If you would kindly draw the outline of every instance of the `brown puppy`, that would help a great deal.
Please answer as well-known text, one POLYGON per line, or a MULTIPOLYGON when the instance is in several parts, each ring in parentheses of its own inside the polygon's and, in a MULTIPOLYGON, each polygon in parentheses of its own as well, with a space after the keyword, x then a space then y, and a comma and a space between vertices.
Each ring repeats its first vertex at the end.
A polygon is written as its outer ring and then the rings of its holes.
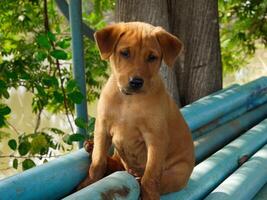
POLYGON ((161 194, 180 190, 186 185, 194 166, 194 149, 190 131, 174 101, 169 95, 159 74, 159 69, 163 59, 168 66, 172 66, 182 48, 182 44, 178 39, 161 28, 144 23, 138 22, 132 22, 130 23, 121 23, 109 26, 97 32, 95 36, 101 55, 102 59, 109 59, 112 70, 112 73, 101 94, 98 105, 96 125, 95 124, 94 146, 92 157, 92 163, 90 167, 88 177, 81 183, 80 188, 97 181, 103 177, 107 169, 107 159, 109 146, 113 143, 115 147, 114 160, 122 164, 126 170, 136 176, 141 176, 141 185, 142 199, 149 199, 154 200, 159 199, 161 194))

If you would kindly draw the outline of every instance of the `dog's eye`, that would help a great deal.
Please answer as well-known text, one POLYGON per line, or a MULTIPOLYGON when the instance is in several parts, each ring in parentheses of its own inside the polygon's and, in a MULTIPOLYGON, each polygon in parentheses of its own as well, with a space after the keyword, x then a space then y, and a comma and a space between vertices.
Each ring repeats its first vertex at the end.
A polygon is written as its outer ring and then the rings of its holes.
POLYGON ((148 63, 149 62, 153 62, 153 61, 157 60, 157 56, 156 56, 152 54, 150 54, 147 58, 148 63))
POLYGON ((129 58, 130 57, 130 53, 129 50, 122 50, 121 52, 120 50, 120 55, 124 57, 125 58, 129 58))

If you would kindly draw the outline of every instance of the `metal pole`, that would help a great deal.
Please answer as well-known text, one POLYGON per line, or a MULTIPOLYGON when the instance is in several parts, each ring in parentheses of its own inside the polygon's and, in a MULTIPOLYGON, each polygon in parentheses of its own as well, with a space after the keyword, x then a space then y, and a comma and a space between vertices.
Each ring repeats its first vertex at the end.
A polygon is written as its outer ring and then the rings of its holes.
POLYGON ((70 195, 63 199, 64 200, 88 199, 100 200, 105 199, 116 199, 135 200, 139 199, 140 191, 139 183, 136 180, 133 176, 124 171, 118 171, 104 178, 93 184, 89 187, 87 187, 77 192, 70 195))
POLYGON ((198 138, 194 141, 195 149, 196 162, 198 163, 202 161, 216 151, 221 148, 225 145, 244 132, 254 126, 267 117, 267 104, 265 104, 251 111, 247 112, 239 117, 229 122, 224 124, 219 127, 212 130, 210 132, 203 136, 198 138))
MULTIPOLYGON (((73 58, 72 56, 73 64, 73 70, 74 78, 77 82, 82 94, 83 94, 84 98, 81 104, 77 104, 75 105, 76 115, 78 118, 82 118, 85 122, 88 122, 87 108, 86 97, 86 84, 85 79, 84 58, 83 45, 82 24, 82 11, 81 0, 70 0, 69 3, 70 25, 72 40, 72 44, 73 58)), ((86 130, 78 127, 78 132, 84 135, 86 134, 86 130)), ((83 144, 80 141, 79 146, 81 148, 83 144)))
POLYGON ((264 105, 267 101, 267 95, 263 95, 265 96, 260 96, 256 98, 253 100, 253 104, 250 106, 246 105, 242 105, 236 109, 225 115, 220 117, 220 118, 215 119, 208 124, 205 125, 193 132, 192 133, 193 138, 194 140, 209 133, 215 129, 243 115, 248 112, 254 110, 252 109, 257 109, 260 105, 264 105))
POLYGON ((31 169, 7 178, 0 180, 0 200, 7 200, 16 199, 23 200, 35 199, 42 200, 52 200, 61 199, 75 190, 75 188, 87 175, 88 166, 89 166, 91 162, 90 158, 85 150, 81 148, 81 150, 71 153, 51 161, 42 165, 40 165, 31 169))
MULTIPOLYGON (((57 199, 62 198, 71 193, 76 186, 86 177, 88 168, 91 161, 87 153, 84 149, 71 153, 49 162, 0 181, 0 199, 19 199, 23 200, 34 199, 57 199)), ((183 190, 177 193, 172 193, 161 199, 201 199, 216 187, 238 167, 238 159, 245 155, 250 156, 256 152, 260 148, 267 143, 267 119, 225 147, 203 162, 196 166, 190 179, 188 186, 183 190)), ((201 104, 207 108, 206 112, 210 113, 215 109, 214 105, 215 101, 207 101, 211 97, 200 100, 197 104, 201 104)), ((266 113, 267 108, 263 105, 244 115, 252 115, 257 117, 261 112, 266 113)), ((263 98, 256 88, 250 98, 249 105, 256 105, 254 101, 263 98)), ((231 98, 226 94, 230 91, 226 90, 225 94, 220 94, 221 98, 218 99, 221 106, 232 103, 222 100, 231 98)), ((188 115, 191 112, 198 116, 198 111, 202 111, 193 106, 187 108, 188 115)), ((116 190, 120 185, 125 186, 125 182, 128 176, 123 176, 123 181, 118 181, 122 184, 116 184, 116 190)), ((194 122, 191 117, 188 124, 191 129, 194 122)), ((246 97, 243 93, 243 88, 235 92, 240 92, 241 96, 246 97)), ((226 136, 229 132, 229 128, 224 132, 219 132, 226 136)), ((247 101, 243 100, 239 106, 246 105, 247 101)), ((241 123, 252 120, 245 117, 241 123)), ((106 177, 105 182, 109 182, 110 177, 106 177)), ((135 180, 131 179, 131 183, 134 185, 135 180)), ((248 87, 247 93, 252 93, 248 87)), ((260 91, 264 87, 257 87, 260 91)), ((114 185, 109 189, 114 190, 114 185)), ((240 94, 234 94, 234 98, 240 94)), ((98 186, 103 192, 103 188, 98 186)), ((139 195, 138 190, 135 195, 139 195)), ((232 107, 233 111, 237 109, 232 107)), ((191 116, 187 115, 189 120, 191 116)), ((82 195, 86 194, 82 191, 82 195)), ((133 187, 130 184, 129 188, 133 187)), ((115 176, 122 176, 118 174, 115 176)), ((95 185, 93 188, 96 189, 95 185)), ((84 190, 90 189, 91 187, 84 190)))
POLYGON ((255 196, 253 199, 254 200, 262 200, 266 199, 267 195, 267 182, 259 191, 255 196))
POLYGON ((235 171, 239 166, 239 160, 244 156, 250 157, 267 143, 267 134, 265 134, 267 131, 267 119, 266 119, 245 133, 241 136, 220 150, 204 161, 197 165, 194 169, 187 186, 182 190, 178 192, 171 193, 161 196, 162 200, 178 199, 185 200, 196 200, 203 199, 207 195, 223 181, 227 177, 235 171))
POLYGON ((217 93, 217 95, 211 95, 182 108, 181 111, 186 121, 189 125, 191 131, 194 131, 206 124, 227 114, 228 114, 242 105, 245 105, 249 107, 253 106, 256 98, 266 95, 267 85, 267 77, 263 77, 256 80, 246 84, 240 87, 236 87, 228 90, 222 93, 217 93))
POLYGON ((219 185, 216 189, 211 192, 205 199, 206 200, 247 200, 252 199, 258 192, 265 183, 267 183, 267 168, 266 170, 267 162, 267 144, 256 153, 236 171, 219 185))

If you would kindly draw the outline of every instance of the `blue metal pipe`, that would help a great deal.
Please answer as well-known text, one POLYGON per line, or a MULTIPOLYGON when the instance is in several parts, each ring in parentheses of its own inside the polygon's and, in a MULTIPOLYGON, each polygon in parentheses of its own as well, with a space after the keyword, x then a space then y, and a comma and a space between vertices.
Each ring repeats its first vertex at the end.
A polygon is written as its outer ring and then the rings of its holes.
POLYGON ((229 113, 242 105, 248 106, 253 105, 255 99, 266 94, 267 88, 267 77, 263 77, 256 80, 246 84, 240 87, 230 89, 222 93, 215 95, 211 95, 207 97, 202 100, 199 100, 181 109, 183 115, 191 130, 193 131, 214 120, 229 113))
POLYGON ((219 149, 247 130, 254 126, 267 117, 267 104, 265 104, 251 111, 246 113, 235 119, 209 132, 209 133, 198 138, 194 141, 195 149, 195 154, 197 163, 198 163, 206 158, 217 150, 219 149))
POLYGON ((260 148, 267 143, 267 119, 266 119, 242 135, 219 151, 214 154, 210 157, 196 166, 193 171, 188 184, 182 191, 172 193, 164 195, 160 198, 163 200, 196 200, 203 199, 207 195, 223 181, 227 177, 238 168, 238 163, 240 159, 245 156, 250 156, 254 154, 260 148))
POLYGON ((110 175, 91 185, 71 195, 63 199, 66 200, 74 200, 81 199, 79 200, 90 199, 94 200, 113 199, 119 199, 136 200, 139 198, 140 190, 139 184, 133 176, 124 171, 120 171, 122 172, 116 172, 110 175))
MULTIPOLYGON (((80 104, 75 104, 76 114, 78 118, 82 118, 85 122, 88 122, 87 106, 86 95, 86 83, 85 79, 84 58, 83 46, 82 25, 82 15, 81 0, 70 0, 69 3, 70 25, 71 33, 72 37, 73 65, 73 70, 74 78, 77 82, 82 94, 83 94, 84 98, 80 104)), ((79 133, 86 135, 86 130, 81 128, 77 127, 79 133)), ((78 145, 82 148, 83 144, 81 141, 78 145)))
POLYGON ((260 190, 253 199, 254 200, 262 200, 267 199, 267 182, 260 190))
POLYGON ((248 200, 252 199, 265 183, 267 183, 267 144, 256 153, 251 158, 235 172, 225 180, 214 190, 204 199, 207 200, 248 200))
MULTIPOLYGON (((65 156, 64 156, 48 163, 29 170, 14 176, 5 179, 0 181, 0 189, 1 199, 43 199, 56 199, 64 197, 69 194, 80 181, 85 178, 90 161, 88 154, 82 150, 65 156)), ((251 148, 256 145, 260 142, 266 142, 263 138, 258 137, 258 141, 254 145, 255 141, 251 141, 251 148)), ((204 169, 206 168, 197 167, 202 164, 199 164, 194 171, 195 177, 197 176, 198 170, 204 169)), ((249 99, 252 103, 258 94, 259 96, 259 92, 251 95, 254 97, 249 99)), ((190 108, 186 108, 188 113, 191 108, 194 112, 197 110, 194 106, 190 108)), ((209 112, 209 109, 214 109, 214 105, 212 106, 207 106, 207 112, 209 112)), ((223 99, 224 95, 219 93, 219 96, 223 99)), ((225 91, 227 94, 232 89, 225 91)), ((204 104, 207 103, 207 99, 202 103, 204 104)), ((214 97, 218 98, 218 92, 214 97)), ((192 118, 191 119, 189 126, 191 126, 192 118)), ((213 174, 217 171, 214 169, 213 174)), ((222 104, 225 101, 221 101, 222 104)), ((208 174, 203 174, 206 176, 208 174)), ((233 154, 236 155, 237 153, 233 154)))
POLYGON ((212 130, 234 119, 251 110, 267 102, 267 95, 265 95, 258 98, 257 98, 253 101, 253 105, 252 103, 248 105, 244 105, 217 119, 215 119, 211 122, 201 127, 192 133, 193 140, 208 133, 212 130))
POLYGON ((3 200, 19 199, 20 200, 48 200, 59 199, 64 197, 70 194, 81 181, 85 178, 87 174, 87 170, 90 163, 88 153, 83 150, 80 150, 61 157, 44 164, 18 174, 7 178, 0 181, 0 199, 3 200))

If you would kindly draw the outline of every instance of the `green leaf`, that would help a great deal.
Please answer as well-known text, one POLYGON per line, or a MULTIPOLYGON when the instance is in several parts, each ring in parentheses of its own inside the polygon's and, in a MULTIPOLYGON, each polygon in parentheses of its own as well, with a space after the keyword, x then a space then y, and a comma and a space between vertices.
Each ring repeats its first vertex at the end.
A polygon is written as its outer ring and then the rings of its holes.
POLYGON ((46 93, 43 87, 39 85, 36 85, 36 88, 38 92, 41 96, 45 96, 46 94, 46 93))
POLYGON ((5 88, 6 90, 7 86, 6 83, 4 83, 6 82, 0 79, 0 89, 5 88))
POLYGON ((31 143, 31 153, 36 154, 40 153, 40 155, 43 150, 44 152, 48 150, 49 144, 48 146, 48 142, 45 136, 41 134, 40 134, 35 137, 33 139, 31 143))
POLYGON ((77 127, 78 126, 80 128, 86 129, 87 128, 87 124, 86 124, 85 120, 79 117, 75 119, 75 123, 77 127))
POLYGON ((51 47, 51 46, 50 42, 48 38, 45 34, 41 34, 39 35, 38 35, 36 40, 37 42, 40 46, 40 47, 48 49, 52 48, 51 47))
POLYGON ((49 54, 56 59, 63 60, 67 60, 68 58, 68 56, 66 52, 62 50, 57 49, 55 50, 54 50, 49 54))
POLYGON ((25 80, 29 80, 31 78, 30 74, 26 73, 21 73, 20 78, 25 80))
POLYGON ((12 150, 16 150, 17 146, 17 143, 15 139, 12 139, 8 141, 8 145, 12 150))
POLYGON ((4 117, 0 115, 0 127, 2 127, 6 125, 5 120, 5 118, 4 117))
POLYGON ((45 59, 46 57, 47 59, 47 53, 42 51, 38 51, 35 56, 35 59, 38 61, 44 61, 45 59))
POLYGON ((67 134, 63 137, 63 141, 67 144, 71 145, 73 143, 71 142, 83 141, 85 140, 85 136, 81 134, 77 133, 76 134, 72 134, 72 135, 67 134))
POLYGON ((4 92, 3 90, 3 95, 7 100, 10 96, 7 90, 6 90, 4 92))
POLYGON ((5 82, 6 81, 0 80, 0 98, 2 94, 7 100, 9 97, 9 95, 7 85, 5 82))
POLYGON ((53 94, 56 101, 60 103, 63 102, 64 98, 63 94, 58 91, 54 91, 53 94))
POLYGON ((77 84, 75 80, 69 80, 67 83, 66 87, 66 91, 68 92, 72 92, 76 87, 77 89, 77 84))
POLYGON ((7 115, 11 113, 11 109, 7 106, 4 105, 3 108, 1 105, 0 108, 0 117, 2 115, 3 116, 7 115))
POLYGON ((18 167, 18 160, 15 158, 13 161, 13 168, 17 169, 18 167))
POLYGON ((88 132, 90 133, 94 132, 95 122, 96 119, 94 117, 90 117, 89 119, 88 128, 88 132))
POLYGON ((66 49, 70 47, 70 41, 64 39, 56 43, 56 45, 63 49, 66 49))
POLYGON ((76 90, 77 91, 70 92, 72 93, 67 94, 68 98, 74 103, 76 104, 80 104, 82 101, 84 97, 83 96, 81 92, 76 90))
POLYGON ((68 134, 67 134, 63 136, 63 141, 67 144, 71 145, 72 143, 70 139, 70 135, 68 134))
POLYGON ((51 32, 49 31, 47 34, 49 39, 54 42, 55 40, 56 42, 56 38, 55 35, 51 32))
POLYGON ((50 128, 47 130, 49 130, 56 134, 60 135, 64 135, 65 133, 65 132, 59 129, 55 128, 50 128))
POLYGON ((81 134, 77 133, 75 134, 70 135, 69 139, 71 142, 78 141, 84 141, 85 140, 85 136, 81 134))
POLYGON ((43 77, 42 82, 45 84, 43 85, 49 86, 53 86, 57 87, 58 86, 58 82, 56 78, 57 77, 51 76, 44 76, 44 79, 43 77))
POLYGON ((29 159, 25 159, 22 163, 22 165, 23 171, 24 171, 31 168, 36 166, 36 165, 33 160, 29 159))
POLYGON ((20 143, 18 149, 20 155, 22 156, 26 155, 29 151, 31 147, 31 144, 29 142, 25 141, 25 142, 20 143))

